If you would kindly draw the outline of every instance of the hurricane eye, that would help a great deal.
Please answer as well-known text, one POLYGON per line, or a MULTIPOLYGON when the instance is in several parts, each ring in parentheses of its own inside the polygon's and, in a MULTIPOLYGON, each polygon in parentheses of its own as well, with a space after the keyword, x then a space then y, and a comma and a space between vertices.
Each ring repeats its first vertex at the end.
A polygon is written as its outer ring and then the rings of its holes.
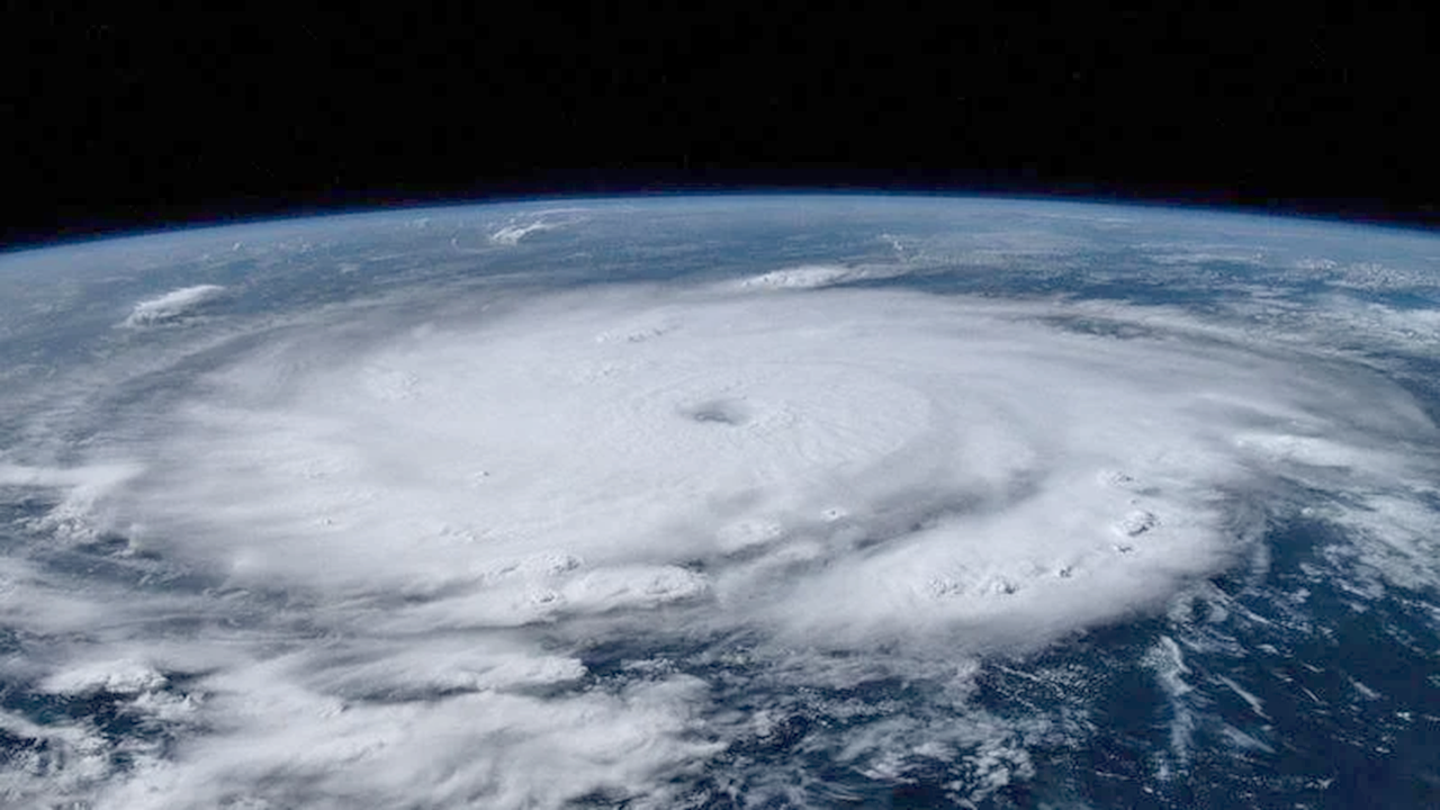
POLYGON ((718 424, 732 426, 742 426, 749 421, 748 409, 739 401, 719 399, 709 401, 687 408, 683 412, 684 416, 696 423, 718 424))

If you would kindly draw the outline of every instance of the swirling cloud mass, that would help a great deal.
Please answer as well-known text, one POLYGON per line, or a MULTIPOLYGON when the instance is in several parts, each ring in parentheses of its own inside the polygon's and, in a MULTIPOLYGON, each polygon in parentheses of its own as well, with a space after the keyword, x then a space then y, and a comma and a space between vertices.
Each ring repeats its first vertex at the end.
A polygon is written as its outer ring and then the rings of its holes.
MULTIPOLYGON (((65 706, 104 695, 124 735, 86 721, 41 725, 13 710, 0 717, 0 733, 44 741, 27 765, 6 771, 0 793, 36 802, 82 797, 101 807, 549 807, 584 801, 658 807, 754 801, 829 804, 816 756, 881 781, 947 761, 949 800, 975 803, 1035 774, 1030 746, 1095 727, 1072 716, 1000 717, 971 700, 986 662, 1019 661, 1114 623, 1170 612, 1207 591, 1209 577, 1253 562, 1273 521, 1318 500, 1371 540, 1360 548, 1381 581, 1432 588, 1436 428, 1414 396, 1377 368, 1313 345, 1169 306, 945 293, 886 283, 904 270, 801 263, 734 276, 545 287, 534 274, 484 287, 411 286, 291 316, 175 326, 173 320, 223 290, 195 284, 136 302, 124 325, 190 332, 163 346, 129 345, 134 362, 98 367, 82 386, 164 386, 163 394, 133 396, 83 445, 59 444, 38 418, 0 473, 0 484, 35 500, 0 569, 4 620, 23 637, 55 642, 7 661, 5 677, 65 706), (766 747, 794 730, 804 693, 853 694, 879 683, 906 683, 911 703, 805 732, 805 747, 766 747)), ((520 251, 569 225, 510 216, 484 249, 520 251)))

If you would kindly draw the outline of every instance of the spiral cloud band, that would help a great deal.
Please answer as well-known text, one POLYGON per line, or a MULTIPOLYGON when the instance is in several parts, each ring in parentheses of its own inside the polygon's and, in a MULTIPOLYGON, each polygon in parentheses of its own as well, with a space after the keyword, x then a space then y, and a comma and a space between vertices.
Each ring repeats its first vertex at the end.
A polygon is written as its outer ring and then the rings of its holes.
MULTIPOLYGON (((894 754, 959 757, 972 778, 954 794, 978 798, 1033 771, 1024 747, 1054 731, 965 709, 979 661, 1027 654, 1130 616, 1163 613, 1211 576, 1264 551, 1257 537, 1297 488, 1389 494, 1355 506, 1353 520, 1379 525, 1390 560, 1434 517, 1412 495, 1434 466, 1415 446, 1436 432, 1411 395, 1372 368, 1158 307, 988 298, 844 284, 867 275, 801 265, 733 281, 631 282, 559 290, 497 289, 459 302, 425 295, 326 311, 308 320, 236 332, 189 372, 180 396, 134 408, 74 465, 11 464, 0 469, 4 486, 66 494, 33 522, 83 545, 122 543, 120 571, 60 576, 21 552, 5 556, 6 618, 39 633, 86 633, 22 674, 51 695, 122 694, 153 734, 122 778, 97 758, 44 783, 52 796, 89 795, 106 807, 435 806, 544 807, 580 800, 669 807, 716 761, 741 774, 746 744, 780 734, 792 693, 895 678, 934 684, 933 709, 835 732, 833 756, 879 778, 905 770, 894 754), (743 657, 753 694, 741 710, 721 705, 725 668, 743 657)), ((229 292, 209 285, 135 304, 127 334, 187 317, 229 292)), ((6 733, 49 735, 79 763, 99 744, 80 727, 45 731, 7 714, 6 733)), ((496 232, 498 250, 547 229, 522 222, 496 232)), ((753 783, 747 789, 784 797, 786 785, 753 783)), ((1393 576, 1429 577, 1406 561, 1393 576)))
MULTIPOLYGON (((422 327, 358 354, 333 354, 323 337, 278 344, 211 374, 202 396, 178 409, 153 466, 129 486, 116 518, 138 546, 219 565, 245 585, 285 583, 364 599, 404 593, 415 602, 375 620, 394 627, 511 627, 633 608, 688 604, 704 622, 756 622, 849 645, 874 632, 904 635, 964 627, 966 637, 998 641, 1073 630, 1151 602, 1243 550, 1235 513, 1274 442, 1337 437, 1358 382, 1208 340, 1198 347, 1163 337, 1121 341, 1044 324, 1044 311, 897 293, 816 291, 799 294, 658 296, 622 291, 545 301, 478 324, 422 327)), ((1399 433, 1416 430, 1418 416, 1396 392, 1374 385, 1367 415, 1399 433)))

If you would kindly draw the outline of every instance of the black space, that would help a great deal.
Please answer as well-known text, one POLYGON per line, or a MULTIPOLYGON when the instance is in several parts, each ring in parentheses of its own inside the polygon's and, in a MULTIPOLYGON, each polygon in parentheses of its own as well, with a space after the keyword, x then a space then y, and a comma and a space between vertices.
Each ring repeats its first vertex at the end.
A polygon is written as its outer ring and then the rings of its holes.
POLYGON ((838 11, 739 10, 734 4, 628 4, 584 14, 527 3, 414 8, 382 16, 353 7, 342 13, 72 12, 8 4, 0 35, 0 176, 6 197, 0 246, 132 228, 310 211, 542 193, 786 187, 1038 193, 1202 202, 1435 225, 1440 219, 1433 82, 1440 69, 1425 13, 1358 10, 1272 19, 1278 8, 1247 7, 1229 14, 1168 9, 1098 15, 1086 3, 1040 14, 978 4, 890 3, 838 11))

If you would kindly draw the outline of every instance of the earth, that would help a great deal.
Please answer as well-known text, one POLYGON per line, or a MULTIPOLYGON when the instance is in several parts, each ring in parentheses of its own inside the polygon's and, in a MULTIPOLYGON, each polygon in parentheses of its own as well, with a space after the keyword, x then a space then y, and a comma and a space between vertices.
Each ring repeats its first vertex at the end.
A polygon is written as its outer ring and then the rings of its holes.
POLYGON ((1006 199, 841 195, 753 195, 555 200, 320 217, 110 239, 0 255, 0 803, 13 807, 161 808, 1440 807, 1440 238, 1426 232, 1188 209, 1006 199))

